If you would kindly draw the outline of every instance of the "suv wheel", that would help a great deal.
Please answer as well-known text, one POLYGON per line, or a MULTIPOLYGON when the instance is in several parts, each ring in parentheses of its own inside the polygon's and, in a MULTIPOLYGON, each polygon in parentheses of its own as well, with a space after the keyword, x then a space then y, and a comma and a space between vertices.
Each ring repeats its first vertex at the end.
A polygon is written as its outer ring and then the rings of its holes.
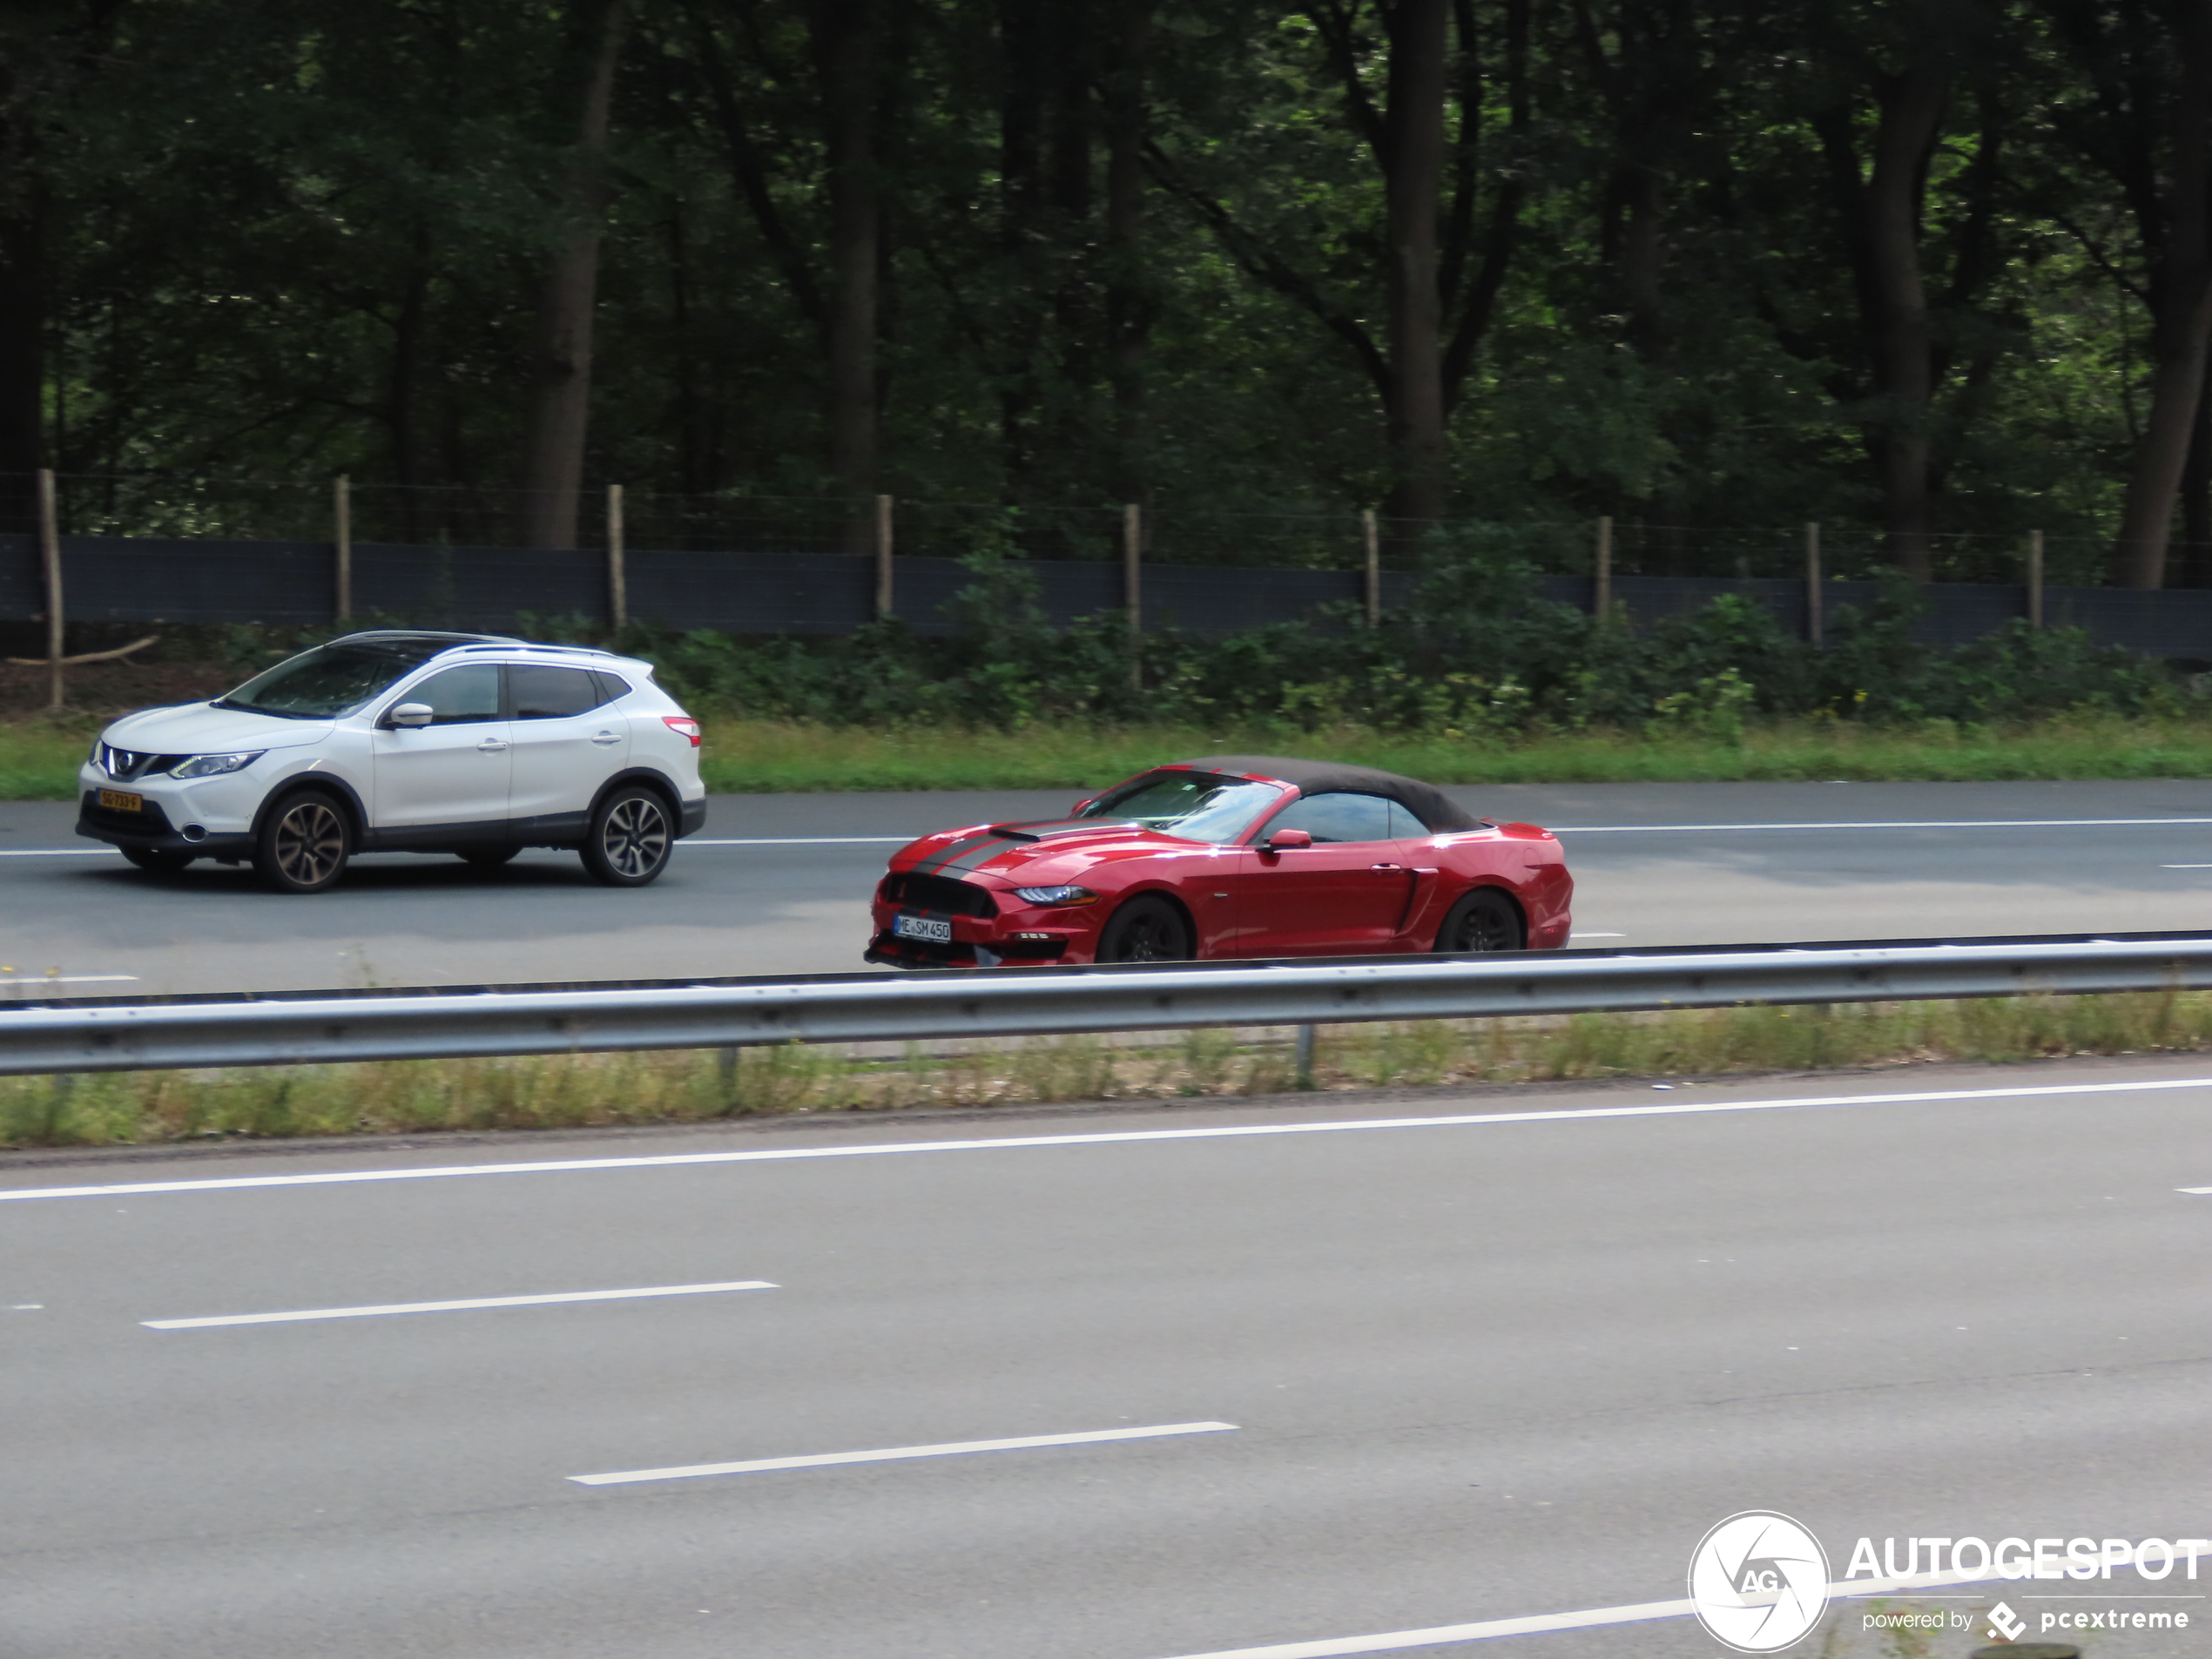
POLYGON ((653 881, 666 867, 675 840, 674 829, 668 806, 656 791, 633 785, 610 792, 594 813, 587 839, 579 853, 586 869, 597 880, 616 887, 641 887, 653 881))
POLYGON ((286 894, 308 894, 322 891, 334 885, 343 873, 352 848, 349 823, 335 801, 320 793, 302 793, 281 802, 266 820, 259 834, 253 861, 256 871, 268 886, 286 894))

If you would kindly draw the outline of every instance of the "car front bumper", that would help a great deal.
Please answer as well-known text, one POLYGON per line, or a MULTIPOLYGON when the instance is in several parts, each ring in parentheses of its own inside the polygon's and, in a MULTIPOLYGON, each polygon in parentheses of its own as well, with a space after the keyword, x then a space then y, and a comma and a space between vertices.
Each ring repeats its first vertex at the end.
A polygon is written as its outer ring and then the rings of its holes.
POLYGON ((903 908, 878 900, 873 906, 873 931, 863 959, 874 965, 917 969, 1091 962, 1095 953, 1095 927, 1067 925, 1066 914, 1026 908, 1009 914, 980 917, 903 908), (949 923, 951 939, 942 941, 918 940, 894 933, 894 919, 902 913, 949 923))
POLYGON ((79 771, 80 813, 75 833, 87 838, 132 849, 235 857, 253 849, 253 816, 267 786, 266 780, 244 772, 182 781, 163 777, 118 783, 88 764, 79 771), (133 813, 99 805, 103 789, 138 796, 143 809, 133 813))

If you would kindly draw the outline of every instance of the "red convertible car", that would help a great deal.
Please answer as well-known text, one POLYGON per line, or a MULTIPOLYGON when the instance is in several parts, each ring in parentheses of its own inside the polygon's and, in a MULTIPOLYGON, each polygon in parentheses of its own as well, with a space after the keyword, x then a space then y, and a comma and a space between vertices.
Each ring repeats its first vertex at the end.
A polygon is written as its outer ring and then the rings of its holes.
POLYGON ((909 968, 1562 948, 1569 936, 1572 883, 1557 840, 1535 826, 1476 820, 1431 785, 1366 768, 1271 757, 1208 757, 1157 767, 1076 806, 1064 819, 975 826, 923 837, 895 853, 874 898, 869 962, 909 968))

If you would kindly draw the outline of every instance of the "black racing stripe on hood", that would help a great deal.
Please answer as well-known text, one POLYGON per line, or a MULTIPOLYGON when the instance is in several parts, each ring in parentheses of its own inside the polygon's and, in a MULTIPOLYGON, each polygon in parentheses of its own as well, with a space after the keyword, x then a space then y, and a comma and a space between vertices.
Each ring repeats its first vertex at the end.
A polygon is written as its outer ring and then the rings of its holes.
POLYGON ((991 833, 1006 840, 1018 841, 1032 841, 1069 835, 1130 827, 1135 820, 1107 817, 1018 822, 994 826, 991 833))
MULTIPOLYGON (((1004 844, 999 838, 986 833, 980 835, 964 837, 940 853, 917 862, 912 868, 914 873, 934 874, 945 873, 948 869, 979 849, 987 849, 987 858, 1002 849, 1004 844)), ((960 867, 964 870, 972 867, 962 863, 960 867)))

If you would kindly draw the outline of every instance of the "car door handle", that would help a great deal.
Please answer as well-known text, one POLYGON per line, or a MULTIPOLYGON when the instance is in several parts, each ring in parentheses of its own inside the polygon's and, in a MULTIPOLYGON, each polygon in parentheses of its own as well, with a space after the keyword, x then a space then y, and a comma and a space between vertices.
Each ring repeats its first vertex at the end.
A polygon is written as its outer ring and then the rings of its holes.
POLYGON ((621 741, 619 735, 610 732, 603 732, 593 736, 590 740, 596 745, 609 745, 621 741))
POLYGON ((1392 873, 1402 873, 1404 867, 1394 863, 1377 863, 1371 866, 1371 870, 1377 872, 1392 873))
POLYGON ((503 752, 509 746, 505 739, 488 738, 475 745, 481 752, 494 754, 503 752))

